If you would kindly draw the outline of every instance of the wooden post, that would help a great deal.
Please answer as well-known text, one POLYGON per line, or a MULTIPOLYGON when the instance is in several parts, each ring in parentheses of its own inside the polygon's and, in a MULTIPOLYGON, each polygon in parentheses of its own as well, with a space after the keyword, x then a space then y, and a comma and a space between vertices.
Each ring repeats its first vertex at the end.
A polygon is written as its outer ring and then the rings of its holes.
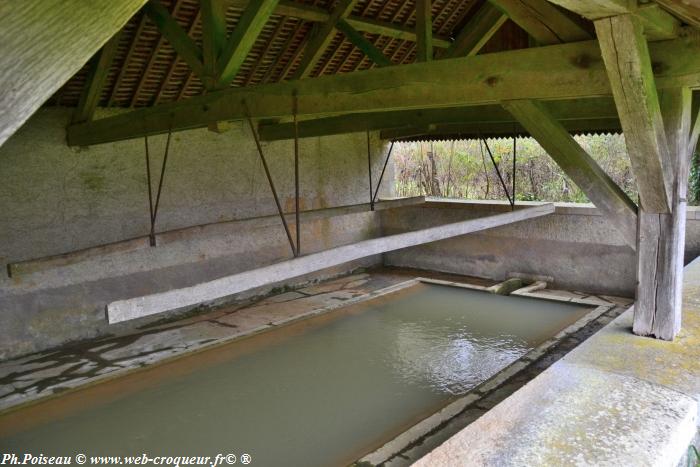
POLYGON ((691 155, 688 150, 690 129, 691 91, 686 88, 666 90, 660 98, 661 115, 663 119, 670 158, 670 173, 666 178, 672 180, 671 213, 655 213, 640 209, 638 215, 638 278, 633 329, 636 334, 672 340, 681 328, 681 303, 684 259, 687 185, 691 155))

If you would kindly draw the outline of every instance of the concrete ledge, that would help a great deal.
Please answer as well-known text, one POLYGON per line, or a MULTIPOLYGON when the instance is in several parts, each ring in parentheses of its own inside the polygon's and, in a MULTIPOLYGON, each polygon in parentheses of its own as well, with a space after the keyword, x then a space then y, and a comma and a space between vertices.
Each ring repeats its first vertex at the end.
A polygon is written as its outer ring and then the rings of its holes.
POLYGON ((683 329, 676 340, 669 342, 634 336, 631 332, 632 310, 626 312, 550 368, 417 463, 421 466, 470 465, 654 465, 677 466, 697 431, 698 405, 700 398, 700 258, 685 267, 683 329))

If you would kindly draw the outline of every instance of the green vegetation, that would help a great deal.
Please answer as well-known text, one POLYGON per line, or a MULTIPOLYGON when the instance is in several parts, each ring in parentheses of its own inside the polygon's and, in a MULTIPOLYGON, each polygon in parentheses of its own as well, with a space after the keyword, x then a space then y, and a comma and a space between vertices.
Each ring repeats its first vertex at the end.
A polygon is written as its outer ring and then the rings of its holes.
MULTIPOLYGON (((396 192, 398 196, 410 196, 421 195, 471 199, 506 199, 506 195, 484 144, 477 140, 401 143, 394 148, 394 159, 396 174, 396 192)), ((541 201, 589 202, 587 198, 575 184, 567 177, 536 141, 530 138, 519 138, 517 142, 516 169, 516 200, 541 201)), ((634 180, 622 135, 590 135, 575 137, 578 141, 598 163, 633 200, 638 199, 634 180)), ((513 139, 487 139, 489 146, 509 192, 512 186, 513 139)), ((700 187, 700 173, 693 171, 696 186, 700 187)))

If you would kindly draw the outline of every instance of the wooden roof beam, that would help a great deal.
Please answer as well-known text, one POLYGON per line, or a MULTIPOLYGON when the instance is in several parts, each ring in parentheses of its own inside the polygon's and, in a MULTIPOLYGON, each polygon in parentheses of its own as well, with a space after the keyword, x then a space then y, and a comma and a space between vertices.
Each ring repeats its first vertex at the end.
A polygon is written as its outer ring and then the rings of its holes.
POLYGON ((580 146, 563 125, 554 118, 541 104, 529 100, 504 102, 503 107, 510 112, 537 141, 562 169, 596 206, 616 229, 631 248, 635 250, 637 238, 637 226, 636 205, 598 165, 592 157, 580 146))
MULTIPOLYGON (((298 137, 313 137, 354 132, 393 129, 405 130, 411 128, 452 125, 458 128, 460 124, 467 124, 476 129, 478 125, 495 123, 504 128, 511 127, 518 122, 499 105, 407 110, 384 112, 359 113, 298 121, 298 137)), ((553 101, 543 104, 554 116, 558 120, 610 119, 616 122, 616 129, 620 128, 614 101, 610 98, 591 98, 587 99, 553 101)), ((270 141, 291 139, 295 136, 294 123, 260 123, 258 130, 261 140, 270 141)))
POLYGON ((452 45, 447 49, 442 58, 452 58, 476 55, 506 21, 509 17, 499 9, 488 2, 482 6, 460 31, 452 45))
POLYGON ((99 103, 102 89, 109 72, 110 67, 117 49, 120 33, 117 33, 107 42, 94 58, 77 106, 73 114, 72 123, 77 123, 92 120, 96 108, 99 103))
MULTIPOLYGON (((353 15, 348 15, 344 20, 358 31, 390 37, 397 39, 409 40, 415 42, 417 38, 415 29, 406 27, 402 25, 384 21, 353 15)), ((330 21, 330 14, 326 11, 320 8, 310 5, 306 5, 295 2, 291 0, 280 0, 275 10, 274 14, 302 19, 311 22, 324 23, 330 21)), ((446 48, 450 46, 452 42, 450 38, 445 36, 433 36, 433 44, 435 47, 446 48)), ((247 0, 234 0, 231 4, 234 8, 244 9, 250 2, 247 0)))
POLYGON ((669 166, 671 159, 665 133, 649 50, 640 21, 631 15, 626 14, 597 20, 595 26, 603 58, 617 107, 633 171, 636 179, 641 200, 640 204, 646 212, 667 213, 670 209, 673 169, 669 166))
POLYGON ((226 2, 223 0, 200 0, 200 12, 202 20, 202 40, 204 75, 202 81, 206 89, 214 89, 218 77, 217 68, 217 61, 218 61, 227 39, 226 18, 226 2))
POLYGON ((293 75, 293 79, 308 78, 312 72, 314 67, 322 56, 325 50, 332 40, 336 31, 336 24, 339 20, 349 16, 358 0, 341 0, 329 16, 328 21, 322 23, 312 32, 313 36, 304 49, 302 58, 299 66, 293 75))
POLYGON ((228 86, 235 77, 249 52, 250 52, 265 24, 276 8, 278 0, 260 0, 249 5, 244 12, 224 47, 217 64, 219 74, 216 86, 220 88, 228 86))
MULTIPOLYGON (((244 117, 242 103, 245 99, 253 118, 278 118, 290 116, 290 101, 293 91, 298 95, 299 118, 338 113, 351 113, 494 104, 504 100, 521 99, 535 99, 550 100, 608 96, 613 94, 597 40, 575 43, 517 50, 471 57, 380 68, 348 74, 341 74, 297 81, 228 89, 174 103, 169 103, 69 127, 68 140, 70 145, 87 145, 164 133, 171 127, 173 131, 202 127, 213 121, 238 120, 244 117)), ((649 48, 653 61, 658 64, 655 77, 656 84, 660 89, 681 86, 700 88, 700 37, 650 43, 649 48)))
POLYGON ((433 59, 432 4, 431 0, 416 0, 416 33, 417 37, 416 62, 422 62, 430 61, 433 59))
POLYGON ((489 0, 506 14, 540 44, 547 45, 587 40, 592 38, 591 34, 577 22, 546 0, 489 0))
POLYGON ((149 0, 144 9, 146 14, 149 18, 157 27, 163 36, 165 36, 178 54, 198 76, 203 76, 202 52, 195 43, 182 28, 172 17, 164 6, 157 0, 149 0))
POLYGON ((373 44, 360 33, 347 23, 344 19, 340 19, 336 25, 336 28, 342 32, 350 42, 363 52, 368 57, 379 66, 389 66, 393 63, 373 44))
POLYGON ((686 23, 697 28, 700 28, 700 6, 691 3, 687 1, 677 0, 654 0, 665 9, 681 19, 686 23))

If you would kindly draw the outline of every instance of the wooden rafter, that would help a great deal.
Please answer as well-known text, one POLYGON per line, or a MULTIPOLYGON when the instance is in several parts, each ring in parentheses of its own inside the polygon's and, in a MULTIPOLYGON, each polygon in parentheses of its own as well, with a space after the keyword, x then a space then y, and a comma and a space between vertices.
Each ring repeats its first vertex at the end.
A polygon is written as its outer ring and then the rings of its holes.
POLYGON ((342 32, 348 40, 365 54, 369 58, 375 63, 380 66, 387 66, 391 65, 391 61, 373 44, 344 20, 340 19, 336 24, 336 28, 342 32))
POLYGON ((145 13, 142 14, 137 27, 134 32, 134 35, 129 46, 127 53, 122 64, 118 75, 112 88, 108 102, 109 107, 113 106, 118 92, 123 80, 127 73, 128 69, 127 65, 132 59, 134 55, 138 41, 147 23, 147 18, 145 13))
POLYGON ((687 1, 677 0, 657 0, 655 1, 664 8, 680 18, 685 22, 697 28, 700 28, 700 7, 697 3, 693 4, 687 1))
MULTIPOLYGON (((224 90, 175 103, 166 104, 88 123, 70 126, 68 135, 70 144, 84 145, 154 134, 204 126, 213 121, 243 119, 242 99, 246 101, 254 118, 277 118, 289 115, 288 105, 281 105, 296 91, 301 117, 342 112, 346 113, 491 104, 510 99, 541 99, 548 100, 608 96, 613 94, 597 40, 576 43, 517 50, 471 57, 373 69, 366 71, 291 82, 224 90)), ((700 86, 700 38, 654 42, 649 45, 651 56, 657 64, 656 83, 661 89, 679 86, 700 86)))
POLYGON ((670 160, 649 49, 640 21, 630 14, 595 20, 595 26, 602 54, 625 136, 628 152, 637 183, 642 207, 645 211, 659 213, 669 213, 672 183, 669 177, 672 171, 664 167, 670 160))
POLYGON ((637 226, 636 206, 629 198, 574 139, 563 125, 559 122, 539 103, 533 101, 526 100, 503 102, 504 108, 510 112, 537 141, 596 206, 616 229, 631 248, 636 248, 637 226))
POLYGON ((546 0, 491 0, 492 3, 498 7, 540 44, 544 45, 587 40, 592 38, 591 34, 573 19, 546 0))
MULTIPOLYGON (((162 98, 167 86, 170 81, 180 62, 180 60, 177 54, 175 54, 162 83, 156 94, 153 104, 155 105, 159 104, 162 98)), ((187 31, 188 35, 191 35, 197 23, 200 19, 201 15, 201 9, 195 17, 189 27, 187 31)), ((187 75, 191 74, 191 70, 189 70, 187 75)))
POLYGON ((508 18, 508 16, 488 2, 482 6, 460 31, 452 45, 444 53, 443 58, 450 58, 476 55, 481 49, 485 45, 508 18))
POLYGON ((433 59, 433 44, 432 21, 432 4, 431 0, 416 0, 416 22, 417 48, 416 61, 421 62, 426 62, 433 59))
POLYGON ((72 123, 77 123, 92 120, 94 112, 100 100, 101 92, 108 74, 113 59, 116 52, 120 36, 119 32, 107 42, 94 58, 84 87, 77 107, 74 112, 72 119, 72 123))
POLYGON ((358 0, 341 0, 331 13, 327 22, 323 23, 314 31, 314 35, 304 49, 301 62, 294 75, 293 79, 299 79, 309 77, 312 72, 314 67, 333 38, 335 31, 335 27, 338 20, 343 19, 351 13, 358 0))
MULTIPOLYGON (((165 41, 165 36, 161 34, 156 45, 152 50, 143 72, 138 82, 138 85, 131 98, 130 107, 134 107, 136 105, 139 96, 145 84, 146 79, 156 60, 159 51, 165 41)), ((172 15, 177 16, 182 5, 182 0, 177 0, 173 8, 172 15)))
POLYGON ((147 16, 154 23, 161 33, 167 39, 178 54, 190 67, 198 76, 203 76, 202 52, 195 43, 182 28, 172 17, 165 7, 157 0, 149 0, 144 9, 147 16))
POLYGON ((246 9, 240 19, 223 48, 217 64, 218 76, 216 87, 221 88, 227 86, 235 77, 249 52, 253 46, 260 32, 273 12, 279 0, 259 0, 258 2, 252 3, 246 9))

